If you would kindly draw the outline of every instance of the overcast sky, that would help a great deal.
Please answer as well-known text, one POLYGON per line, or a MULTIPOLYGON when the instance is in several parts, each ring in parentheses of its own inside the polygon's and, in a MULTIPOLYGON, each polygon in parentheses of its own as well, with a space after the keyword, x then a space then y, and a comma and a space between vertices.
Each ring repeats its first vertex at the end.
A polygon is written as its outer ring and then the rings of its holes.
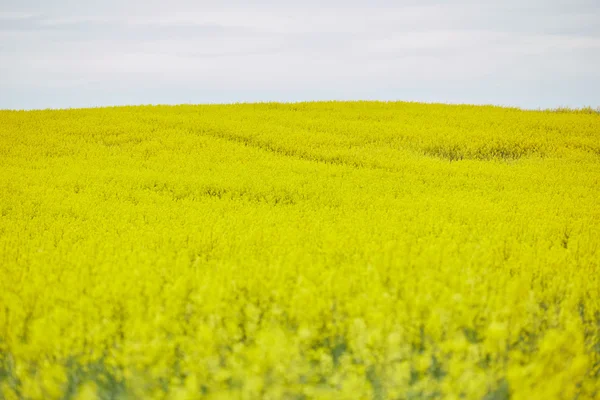
POLYGON ((0 0, 0 108, 55 108, 131 104, 160 104, 339 99, 371 99, 513 105, 528 108, 600 106, 600 0, 391 1, 315 0, 244 1, 64 0, 0 0))

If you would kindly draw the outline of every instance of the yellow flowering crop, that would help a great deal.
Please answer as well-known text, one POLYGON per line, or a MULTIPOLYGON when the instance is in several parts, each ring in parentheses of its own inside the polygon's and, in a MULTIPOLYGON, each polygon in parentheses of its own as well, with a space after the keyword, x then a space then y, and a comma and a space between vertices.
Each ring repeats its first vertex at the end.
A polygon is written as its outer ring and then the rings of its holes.
POLYGON ((511 108, 370 102, 134 107, 92 109, 0 112, 0 398, 9 399, 486 399, 600 399, 600 115, 592 110, 526 111, 511 108))

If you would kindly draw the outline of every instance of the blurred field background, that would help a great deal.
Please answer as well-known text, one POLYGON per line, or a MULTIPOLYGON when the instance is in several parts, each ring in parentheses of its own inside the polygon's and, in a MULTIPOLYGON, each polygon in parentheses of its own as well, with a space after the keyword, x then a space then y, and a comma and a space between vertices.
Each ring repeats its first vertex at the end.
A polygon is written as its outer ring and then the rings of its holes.
POLYGON ((600 114, 592 110, 525 111, 512 108, 388 102, 321 102, 317 103, 157 106, 35 111, 0 111, 0 398, 9 399, 487 399, 600 399, 600 114))

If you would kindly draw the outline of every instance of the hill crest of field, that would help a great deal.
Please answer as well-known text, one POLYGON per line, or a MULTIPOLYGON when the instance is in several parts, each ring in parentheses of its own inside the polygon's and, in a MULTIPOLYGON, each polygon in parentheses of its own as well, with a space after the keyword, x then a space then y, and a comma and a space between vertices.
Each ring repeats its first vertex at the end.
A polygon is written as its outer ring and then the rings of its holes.
POLYGON ((596 399, 600 394, 600 115, 589 110, 529 111, 508 108, 390 102, 319 102, 286 104, 147 106, 70 110, 0 111, 0 398, 286 398, 357 399, 458 398, 477 399, 596 399))
MULTIPOLYGON (((394 151, 405 151, 451 161, 466 159, 481 160, 512 160, 530 156, 559 156, 569 150, 580 150, 600 154, 597 136, 599 114, 588 110, 529 111, 492 106, 450 105, 395 102, 311 102, 290 104, 270 103, 221 105, 142 106, 91 109, 30 111, 29 121, 46 116, 60 129, 66 122, 71 130, 87 131, 87 126, 106 128, 99 135, 105 146, 117 146, 128 143, 135 144, 141 134, 158 129, 169 131, 185 126, 188 133, 194 133, 237 142, 286 156, 331 163, 345 163, 360 167, 393 168, 394 151), (137 124, 135 132, 128 131, 123 119, 137 124), (77 119, 68 118, 77 114, 77 119)), ((18 118, 23 112, 4 111, 4 119, 18 118)), ((47 129, 53 129, 46 120, 47 129)))

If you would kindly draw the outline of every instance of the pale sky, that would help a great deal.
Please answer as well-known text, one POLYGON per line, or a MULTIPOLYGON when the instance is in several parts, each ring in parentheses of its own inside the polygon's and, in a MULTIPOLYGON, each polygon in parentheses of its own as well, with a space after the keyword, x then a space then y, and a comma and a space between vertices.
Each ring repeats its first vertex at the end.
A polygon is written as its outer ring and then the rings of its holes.
POLYGON ((0 0, 0 108, 60 108, 134 104, 222 103, 257 101, 347 100, 371 99, 508 105, 529 108, 600 106, 600 0, 393 1, 315 0, 244 1, 122 0, 0 0))

